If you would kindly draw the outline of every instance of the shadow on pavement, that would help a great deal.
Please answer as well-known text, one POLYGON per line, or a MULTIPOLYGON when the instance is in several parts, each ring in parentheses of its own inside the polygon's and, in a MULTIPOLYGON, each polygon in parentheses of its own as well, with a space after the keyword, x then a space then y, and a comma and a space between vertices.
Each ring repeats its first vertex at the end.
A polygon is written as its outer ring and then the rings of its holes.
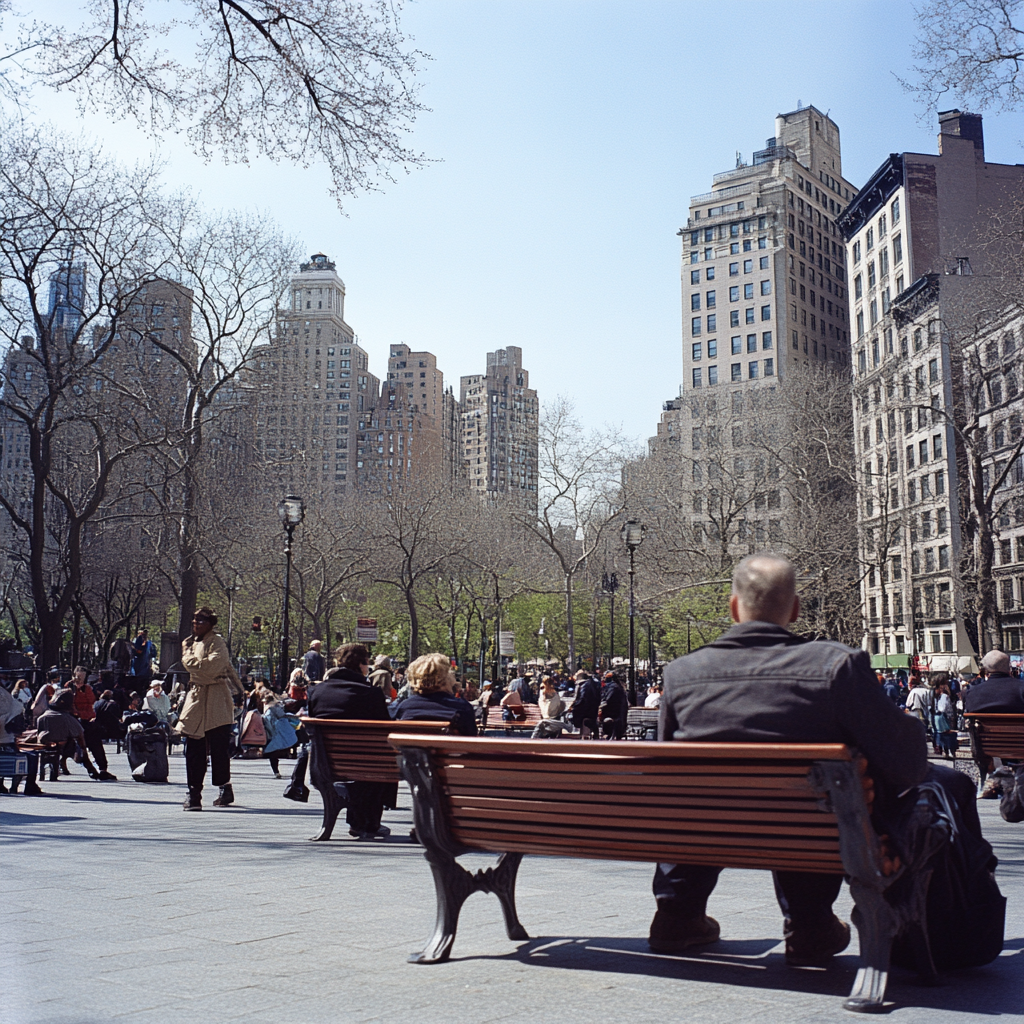
POLYGON ((47 824, 88 820, 80 816, 59 816, 26 814, 6 811, 0 812, 0 817, 5 825, 24 825, 47 824))
MULTIPOLYGON (((854 951, 835 958, 831 967, 794 969, 786 965, 779 939, 723 940, 690 954, 668 955, 653 953, 643 939, 616 937, 577 938, 545 936, 531 940, 504 956, 452 957, 452 961, 517 961, 525 965, 576 971, 588 971, 743 986, 753 988, 845 997, 849 993, 860 960, 854 951)), ((916 974, 894 968, 887 989, 887 1010, 908 1006, 996 1015, 1019 1014, 1024 990, 1024 938, 1011 938, 1004 943, 1004 953, 987 967, 946 974, 940 986, 919 985, 916 974)))

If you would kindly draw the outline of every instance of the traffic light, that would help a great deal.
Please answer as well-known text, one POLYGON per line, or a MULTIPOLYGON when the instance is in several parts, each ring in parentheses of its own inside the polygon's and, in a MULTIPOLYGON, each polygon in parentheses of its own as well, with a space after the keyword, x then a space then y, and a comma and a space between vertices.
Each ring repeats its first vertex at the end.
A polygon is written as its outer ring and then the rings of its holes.
POLYGON ((254 616, 252 623, 252 633, 258 633, 262 632, 262 620, 260 616, 254 616))

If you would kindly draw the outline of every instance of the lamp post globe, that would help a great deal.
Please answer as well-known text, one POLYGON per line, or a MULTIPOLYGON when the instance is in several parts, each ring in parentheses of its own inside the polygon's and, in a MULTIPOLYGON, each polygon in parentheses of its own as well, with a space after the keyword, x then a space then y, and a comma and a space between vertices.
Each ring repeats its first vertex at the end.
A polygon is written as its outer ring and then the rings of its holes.
POLYGON ((620 532, 620 536, 629 553, 629 670, 628 685, 630 706, 636 706, 637 700, 636 688, 635 641, 635 592, 634 588, 635 566, 635 551, 643 541, 646 528, 643 523, 631 518, 625 522, 620 532))

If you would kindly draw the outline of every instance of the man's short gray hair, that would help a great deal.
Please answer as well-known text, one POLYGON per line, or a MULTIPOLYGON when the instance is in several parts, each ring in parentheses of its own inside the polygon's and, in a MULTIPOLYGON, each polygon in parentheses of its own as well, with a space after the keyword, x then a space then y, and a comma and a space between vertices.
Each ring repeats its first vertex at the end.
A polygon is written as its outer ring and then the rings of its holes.
POLYGON ((734 571, 732 583, 732 594, 736 596, 751 616, 762 621, 773 621, 781 614, 790 611, 796 594, 796 574, 792 563, 784 557, 768 553, 758 553, 742 559, 734 571))
POLYGON ((1010 669, 1010 662, 1009 655, 1002 651, 996 650, 992 650, 985 655, 981 662, 981 666, 984 671, 989 672, 1009 673, 1010 669))

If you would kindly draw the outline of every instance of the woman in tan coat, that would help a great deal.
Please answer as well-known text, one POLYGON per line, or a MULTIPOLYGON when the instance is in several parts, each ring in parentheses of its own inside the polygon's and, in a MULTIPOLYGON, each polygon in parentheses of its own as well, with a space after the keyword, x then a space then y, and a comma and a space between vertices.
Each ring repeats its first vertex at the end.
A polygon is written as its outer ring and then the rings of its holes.
POLYGON ((190 686, 176 728, 185 736, 185 753, 188 794, 182 808, 187 811, 200 811, 202 789, 209 755, 212 783, 220 789, 219 795, 213 802, 215 806, 228 807, 234 800, 230 779, 230 739, 234 716, 233 694, 243 697, 242 686, 230 662, 230 656, 224 639, 212 630, 218 621, 216 614, 208 607, 197 609, 193 618, 193 634, 183 642, 181 662, 190 674, 190 686))

